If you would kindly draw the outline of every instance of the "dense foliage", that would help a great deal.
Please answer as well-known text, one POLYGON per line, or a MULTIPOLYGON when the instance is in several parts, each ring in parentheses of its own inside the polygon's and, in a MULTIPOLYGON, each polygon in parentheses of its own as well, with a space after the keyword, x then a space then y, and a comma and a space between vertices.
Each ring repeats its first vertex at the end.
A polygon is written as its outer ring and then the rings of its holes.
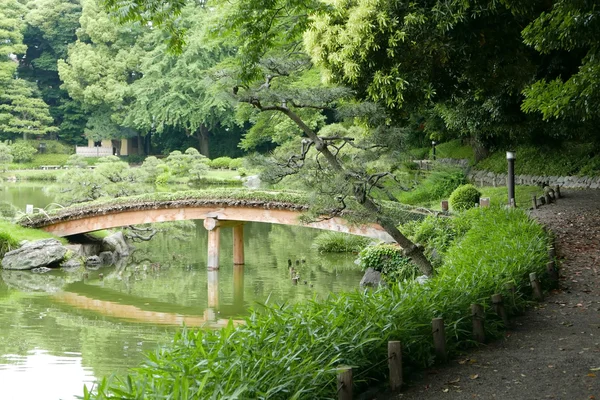
POLYGON ((524 306, 530 290, 527 284, 529 272, 543 273, 545 264, 547 240, 543 229, 519 210, 492 209, 472 209, 462 216, 470 220, 471 228, 449 248, 445 262, 438 270, 437 276, 423 284, 407 282, 377 291, 356 292, 332 296, 323 301, 288 306, 270 305, 258 306, 244 324, 236 327, 232 325, 220 331, 198 330, 184 330, 177 334, 172 343, 148 355, 148 360, 124 379, 113 377, 96 386, 93 395, 86 390, 85 397, 99 399, 113 398, 130 399, 178 395, 183 398, 224 397, 285 399, 336 398, 336 367, 343 364, 353 366, 359 389, 385 378, 387 366, 374 364, 374 360, 386 360, 388 340, 401 340, 403 344, 403 362, 406 367, 425 367, 433 362, 430 320, 435 317, 444 317, 450 354, 470 343, 470 303, 486 304, 486 335, 493 337, 500 335, 502 326, 488 301, 492 293, 506 293, 505 283, 516 283, 517 293, 507 305, 510 313, 524 306))
POLYGON ((327 231, 320 234, 313 240, 313 245, 320 253, 339 253, 350 252, 357 253, 370 243, 371 239, 364 237, 337 232, 327 231))
POLYGON ((451 194, 449 198, 449 204, 452 209, 456 211, 460 211, 475 207, 476 207, 480 200, 481 194, 474 185, 470 184, 465 184, 467 185, 462 185, 455 189, 451 194))
POLYGON ((402 250, 399 246, 391 244, 378 244, 369 246, 360 251, 358 260, 362 269, 365 270, 371 268, 376 271, 381 272, 386 281, 393 282, 402 282, 406 280, 413 280, 419 273, 418 268, 404 255, 402 250))

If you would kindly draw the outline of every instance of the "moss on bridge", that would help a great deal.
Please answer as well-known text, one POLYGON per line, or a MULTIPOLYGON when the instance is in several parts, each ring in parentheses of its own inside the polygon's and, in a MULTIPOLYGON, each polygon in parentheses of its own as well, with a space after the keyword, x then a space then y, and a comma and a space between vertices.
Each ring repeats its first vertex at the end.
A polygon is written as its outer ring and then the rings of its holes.
MULTIPOLYGON (((271 191, 226 188, 222 189, 198 190, 156 193, 110 199, 103 199, 50 210, 45 213, 24 216, 18 222, 21 226, 37 228, 63 221, 78 219, 83 217, 117 213, 123 211, 132 211, 160 209, 168 209, 199 206, 230 207, 250 207, 264 209, 288 210, 302 212, 309 211, 311 200, 308 194, 303 192, 283 191, 271 191)), ((387 215, 392 217, 399 223, 421 217, 422 215, 416 214, 414 210, 398 203, 382 202, 382 207, 387 215)), ((370 219, 363 216, 358 216, 359 220, 370 219)))

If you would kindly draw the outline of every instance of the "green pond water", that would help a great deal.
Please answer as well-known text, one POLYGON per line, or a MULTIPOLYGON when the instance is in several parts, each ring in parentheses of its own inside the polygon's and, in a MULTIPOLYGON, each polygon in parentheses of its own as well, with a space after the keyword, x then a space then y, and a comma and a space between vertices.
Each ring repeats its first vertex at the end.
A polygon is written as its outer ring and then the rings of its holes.
MULTIPOLYGON (((241 319, 251 307, 264 302, 300 302, 325 296, 329 293, 356 289, 362 275, 354 263, 355 256, 322 256, 311 248, 312 240, 321 232, 313 229, 256 223, 246 223, 244 231, 246 265, 233 267, 232 254, 233 239, 231 229, 221 229, 221 268, 217 271, 206 271, 207 233, 200 220, 186 222, 164 224, 164 230, 149 242, 137 243, 132 255, 115 266, 72 272, 58 270, 43 274, 20 271, 0 270, 0 399, 72 399, 83 393, 83 385, 90 387, 97 378, 121 373, 143 360, 143 353, 169 341, 174 331, 183 324, 204 329, 217 329, 231 319, 241 319), (292 283, 288 268, 288 258, 292 260, 301 277, 298 286, 292 283)), ((0 201, 10 202, 23 211, 27 203, 41 208, 54 200, 53 190, 46 185, 16 184, 3 184, 0 190, 0 201)))

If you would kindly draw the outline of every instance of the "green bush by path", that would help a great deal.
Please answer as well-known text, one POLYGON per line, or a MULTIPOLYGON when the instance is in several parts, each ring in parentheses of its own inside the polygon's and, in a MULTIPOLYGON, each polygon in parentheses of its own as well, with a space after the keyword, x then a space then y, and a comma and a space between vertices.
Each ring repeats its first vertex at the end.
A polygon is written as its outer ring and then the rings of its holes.
POLYGON ((462 185, 455 189, 451 194, 449 198, 449 205, 453 210, 458 211, 469 209, 475 207, 479 202, 481 194, 474 185, 470 184, 465 184, 467 185, 462 185))
POLYGON ((20 169, 38 169, 44 166, 65 166, 70 155, 66 154, 35 154, 30 162, 16 163, 10 165, 9 169, 13 170, 20 169))
POLYGON ((407 280, 411 280, 420 275, 419 268, 412 263, 410 259, 404 256, 402 248, 394 244, 376 244, 378 245, 369 246, 363 249, 359 254, 359 259, 360 265, 363 270, 370 268, 380 272, 388 282, 401 282, 407 280))
POLYGON ((432 172, 411 191, 398 193, 398 198, 401 203, 412 205, 425 205, 446 198, 460 185, 467 183, 464 172, 458 169, 445 169, 432 172))
POLYGON ((437 269, 437 276, 424 283, 406 282, 387 289, 332 295, 323 300, 289 306, 267 305, 259 307, 238 328, 231 325, 220 331, 185 329, 176 334, 173 342, 148 355, 148 360, 124 378, 110 378, 100 382, 92 394, 85 390, 85 399, 232 398, 260 399, 333 399, 337 397, 336 366, 353 365, 357 391, 387 378, 387 341, 400 340, 403 344, 403 362, 407 368, 430 366, 434 359, 431 335, 431 318, 444 317, 450 355, 472 343, 470 325, 470 303, 482 303, 486 313, 486 336, 492 338, 502 335, 501 322, 492 311, 490 296, 496 292, 509 296, 504 284, 511 282, 517 286, 517 295, 506 302, 509 314, 524 307, 530 290, 527 285, 529 272, 544 273, 548 240, 543 229, 520 211, 497 208, 475 208, 462 213, 458 218, 468 218, 472 227, 449 248, 444 265, 437 269))
POLYGON ((320 253, 334 253, 353 252, 357 253, 370 243, 372 239, 360 236, 338 232, 326 231, 317 236, 313 241, 313 245, 320 253))
POLYGON ((221 157, 214 159, 209 162, 209 166, 212 168, 219 169, 228 169, 230 164, 232 160, 230 157, 221 157))

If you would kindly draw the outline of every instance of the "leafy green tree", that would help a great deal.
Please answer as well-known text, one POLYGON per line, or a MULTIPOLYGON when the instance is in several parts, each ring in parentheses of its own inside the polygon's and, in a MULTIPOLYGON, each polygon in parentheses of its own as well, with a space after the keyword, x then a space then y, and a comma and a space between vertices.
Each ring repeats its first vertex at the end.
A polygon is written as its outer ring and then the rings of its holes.
POLYGON ((25 141, 29 135, 37 136, 55 132, 59 129, 51 125, 53 120, 49 113, 48 106, 41 98, 37 97, 37 89, 35 85, 22 79, 13 79, 6 82, 4 86, 0 88, 0 134, 5 139, 13 139, 21 135, 25 141))
POLYGON ((78 0, 42 0, 28 3, 30 9, 25 18, 24 42, 27 46, 27 52, 20 59, 19 73, 21 77, 32 82, 36 82, 41 92, 41 97, 49 105, 51 114, 60 130, 58 136, 63 140, 74 144, 83 142, 82 133, 87 119, 81 107, 80 103, 70 98, 65 90, 60 88, 62 82, 58 74, 57 61, 67 57, 68 45, 76 41, 76 31, 79 27, 79 19, 81 15, 81 6, 78 0))
POLYGON ((128 137, 136 134, 123 125, 124 111, 134 98, 131 94, 130 84, 140 77, 139 68, 140 58, 144 51, 137 41, 146 29, 138 26, 119 26, 112 21, 106 13, 102 11, 95 0, 83 0, 80 22, 81 27, 77 31, 77 41, 69 46, 67 60, 58 60, 58 73, 63 83, 62 88, 66 90, 71 98, 81 103, 84 111, 90 114, 84 133, 93 140, 128 137))
POLYGON ((24 54, 27 46, 23 44, 23 36, 22 31, 24 26, 22 18, 26 12, 26 8, 21 3, 16 0, 0 0, 0 82, 4 82, 12 79, 17 67, 17 55, 24 54))
POLYGON ((584 0, 555 0, 550 9, 542 13, 523 30, 524 41, 541 53, 548 56, 563 54, 576 62, 576 68, 571 70, 566 69, 555 71, 549 76, 545 76, 523 91, 526 97, 522 107, 527 112, 540 112, 545 120, 557 118, 572 121, 598 121, 600 112, 597 106, 600 100, 600 9, 596 1, 584 0))
MULTIPOLYGON (((399 232, 394 221, 374 200, 373 193, 388 174, 372 174, 365 170, 362 161, 353 156, 362 153, 342 150, 345 147, 367 148, 363 143, 369 137, 352 137, 345 135, 342 129, 331 129, 322 133, 317 130, 328 114, 334 115, 346 103, 350 104, 345 111, 349 117, 348 124, 352 124, 352 118, 364 113, 364 108, 352 106, 352 92, 346 88, 335 85, 323 85, 318 74, 313 72, 312 64, 300 46, 302 33, 308 22, 308 15, 316 4, 304 2, 277 0, 267 3, 241 0, 230 4, 223 4, 221 9, 215 11, 226 21, 227 36, 222 37, 237 46, 247 46, 233 58, 225 61, 215 68, 218 73, 220 84, 240 102, 245 104, 246 119, 265 116, 264 124, 266 131, 270 129, 265 122, 270 118, 286 117, 294 128, 290 142, 303 136, 298 154, 289 154, 286 160, 276 161, 267 168, 274 181, 288 175, 301 174, 302 168, 315 156, 314 168, 308 173, 316 178, 312 182, 332 215, 337 215, 350 203, 347 198, 354 198, 366 212, 375 218, 405 250, 407 255, 427 274, 432 274, 431 265, 420 249, 399 232)), ((149 17, 164 18, 151 13, 126 14, 125 18, 143 20, 149 17)), ((151 6, 151 4, 140 2, 133 6, 151 6)), ((383 115, 378 108, 371 116, 383 115)), ((381 127, 380 131, 390 131, 385 127, 381 127)))
POLYGON ((140 69, 142 77, 131 85, 132 96, 136 99, 130 105, 125 122, 131 126, 146 130, 154 128, 160 136, 168 126, 185 131, 186 135, 196 137, 200 152, 209 157, 209 136, 224 135, 228 132, 221 128, 233 126, 233 106, 224 93, 210 90, 214 83, 209 74, 210 69, 233 52, 230 46, 207 40, 206 29, 210 15, 208 11, 202 7, 190 5, 186 9, 181 23, 187 27, 186 36, 187 45, 177 57, 170 53, 165 43, 165 33, 155 29, 147 38, 150 50, 142 58, 140 69))

